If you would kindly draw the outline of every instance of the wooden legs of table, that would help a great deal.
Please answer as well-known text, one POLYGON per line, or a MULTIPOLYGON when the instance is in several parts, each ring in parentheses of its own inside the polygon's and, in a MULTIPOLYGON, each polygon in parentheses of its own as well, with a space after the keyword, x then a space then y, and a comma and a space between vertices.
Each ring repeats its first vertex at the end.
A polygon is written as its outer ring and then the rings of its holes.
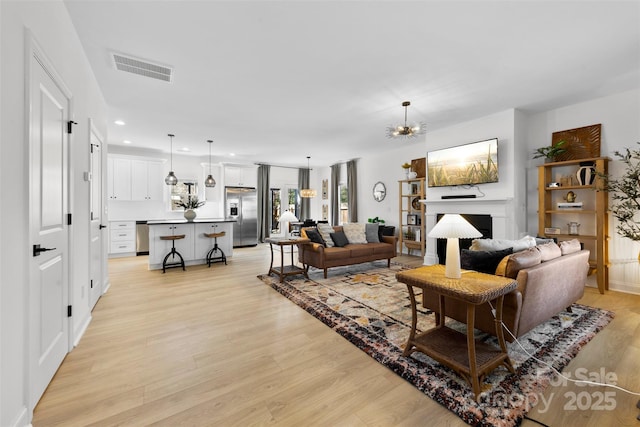
POLYGON ((515 373, 508 355, 502 327, 502 313, 503 295, 496 300, 496 334, 500 348, 484 342, 476 342, 474 335, 475 305, 467 302, 467 334, 461 333, 445 326, 445 299, 444 295, 439 295, 439 314, 436 318, 436 326, 430 330, 417 334, 417 307, 416 300, 412 285, 407 285, 411 302, 412 314, 412 324, 409 337, 402 356, 408 356, 415 351, 420 351, 438 362, 451 368, 458 373, 471 384, 476 400, 481 392, 480 384, 482 379, 500 365, 505 365, 510 372, 515 373))
POLYGON ((271 251, 271 261, 268 273, 269 276, 272 272, 273 273, 279 276, 280 283, 284 282, 284 277, 291 275, 296 275, 301 274, 308 279, 308 267, 304 265, 301 267, 294 264, 294 257, 293 244, 288 243, 286 244, 278 244, 280 251, 280 267, 274 267, 274 244, 269 242, 271 251), (284 253, 287 246, 291 249, 291 264, 285 266, 284 253))

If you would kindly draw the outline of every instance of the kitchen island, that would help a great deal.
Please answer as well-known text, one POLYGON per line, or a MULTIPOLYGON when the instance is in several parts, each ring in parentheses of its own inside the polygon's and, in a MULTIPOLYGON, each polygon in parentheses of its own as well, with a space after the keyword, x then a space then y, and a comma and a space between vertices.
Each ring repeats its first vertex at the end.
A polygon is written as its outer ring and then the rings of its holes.
POLYGON ((156 220, 148 221, 149 231, 149 261, 148 266, 149 270, 162 269, 162 263, 164 258, 171 250, 172 241, 161 240, 159 236, 178 235, 185 235, 185 239, 175 240, 175 248, 183 257, 186 265, 205 264, 207 254, 214 244, 214 239, 206 237, 205 234, 225 232, 225 236, 218 238, 218 245, 228 259, 233 256, 233 227, 234 219, 197 218, 193 221, 187 221, 182 219, 162 220, 156 220))

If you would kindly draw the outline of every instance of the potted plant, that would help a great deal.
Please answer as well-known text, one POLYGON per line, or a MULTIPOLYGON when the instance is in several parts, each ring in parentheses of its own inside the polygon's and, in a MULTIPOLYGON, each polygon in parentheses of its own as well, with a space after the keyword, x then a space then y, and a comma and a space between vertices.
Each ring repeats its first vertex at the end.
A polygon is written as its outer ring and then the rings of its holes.
POLYGON ((204 205, 206 202, 199 201, 197 196, 188 196, 186 201, 182 199, 175 204, 178 206, 184 208, 184 215, 187 221, 192 221, 196 218, 196 213, 194 210, 204 205))
POLYGON ((567 141, 561 140, 554 145, 537 148, 534 152, 533 159, 544 157, 546 161, 555 161, 556 157, 566 152, 566 148, 564 148, 564 144, 565 146, 567 141))
POLYGON ((406 178, 408 179, 409 177, 410 170, 411 166, 412 165, 406 162, 400 166, 404 169, 406 178))

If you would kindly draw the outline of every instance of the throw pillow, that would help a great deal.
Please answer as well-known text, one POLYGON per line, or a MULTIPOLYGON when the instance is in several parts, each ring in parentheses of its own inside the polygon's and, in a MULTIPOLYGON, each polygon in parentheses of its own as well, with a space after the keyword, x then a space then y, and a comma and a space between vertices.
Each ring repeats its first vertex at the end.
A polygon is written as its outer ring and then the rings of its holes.
POLYGON ((348 223, 343 225, 343 230, 349 242, 353 244, 363 244, 367 243, 367 239, 365 231, 365 223, 348 223))
POLYGON ((555 240, 552 238, 541 238, 537 237, 535 238, 536 242, 536 245, 541 245, 547 243, 554 242, 555 244, 555 240))
POLYGON ((538 245, 537 244, 536 249, 540 252, 541 256, 541 261, 544 262, 560 257, 562 255, 560 247, 555 243, 551 242, 546 244, 538 245))
POLYGON ((534 237, 530 236, 526 236, 518 240, 494 239, 474 239, 470 247, 471 250, 476 250, 493 251, 505 249, 510 247, 513 248, 513 252, 518 252, 536 245, 536 241, 534 237))
POLYGON ((325 243, 327 247, 333 247, 334 245, 333 241, 331 238, 330 234, 334 232, 334 230, 332 226, 328 224, 324 223, 320 223, 317 225, 317 229, 325 243))
POLYGON ((582 250, 581 244, 579 240, 577 239, 572 239, 572 240, 560 242, 559 246, 561 251, 561 254, 564 255, 570 254, 582 250))
POLYGON ((504 257, 513 253, 512 247, 497 251, 473 251, 466 249, 462 249, 460 261, 462 269, 472 270, 489 274, 495 274, 497 266, 504 257))
POLYGON ((336 232, 330 233, 330 236, 333 242, 334 246, 339 247, 343 247, 350 243, 347 237, 343 231, 340 231, 336 232))
POLYGON ((365 226, 366 241, 369 243, 378 243, 381 241, 378 234, 379 232, 379 224, 377 223, 366 223, 365 226))
POLYGON ((541 263, 541 253, 535 248, 530 248, 507 256, 501 261, 496 269, 496 275, 508 277, 516 280, 519 270, 532 267, 541 263))
POLYGON ((320 244, 324 246, 326 246, 326 244, 319 232, 315 229, 310 228, 305 230, 306 234, 306 235, 311 241, 312 242, 320 244))

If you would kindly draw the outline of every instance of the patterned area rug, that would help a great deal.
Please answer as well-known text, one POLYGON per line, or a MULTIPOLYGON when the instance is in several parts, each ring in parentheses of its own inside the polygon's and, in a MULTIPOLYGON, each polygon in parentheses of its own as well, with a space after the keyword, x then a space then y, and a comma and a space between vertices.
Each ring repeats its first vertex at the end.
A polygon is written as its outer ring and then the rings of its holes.
MULTIPOLYGON (((257 277, 323 322, 377 361, 390 369, 469 424, 483 426, 511 426, 519 424, 527 412, 538 403, 540 397, 555 375, 552 370, 530 357, 515 343, 507 343, 509 354, 517 374, 511 374, 503 367, 499 367, 483 380, 481 397, 476 402, 470 385, 455 372, 419 352, 414 352, 409 358, 401 355, 409 334, 411 323, 411 308, 406 285, 396 281, 395 274, 408 267, 393 263, 389 269, 384 261, 330 269, 328 278, 324 279, 320 270, 310 269, 308 280, 299 275, 279 284, 278 278, 265 275, 257 277)), ((575 304, 571 313, 563 312, 523 336, 519 341, 529 353, 561 370, 613 317, 612 312, 575 304)), ((421 307, 418 328, 423 331, 434 326, 434 315, 421 307)), ((447 326, 465 332, 467 326, 447 318, 447 326)), ((477 338, 497 345, 496 338, 477 332, 477 338)))

